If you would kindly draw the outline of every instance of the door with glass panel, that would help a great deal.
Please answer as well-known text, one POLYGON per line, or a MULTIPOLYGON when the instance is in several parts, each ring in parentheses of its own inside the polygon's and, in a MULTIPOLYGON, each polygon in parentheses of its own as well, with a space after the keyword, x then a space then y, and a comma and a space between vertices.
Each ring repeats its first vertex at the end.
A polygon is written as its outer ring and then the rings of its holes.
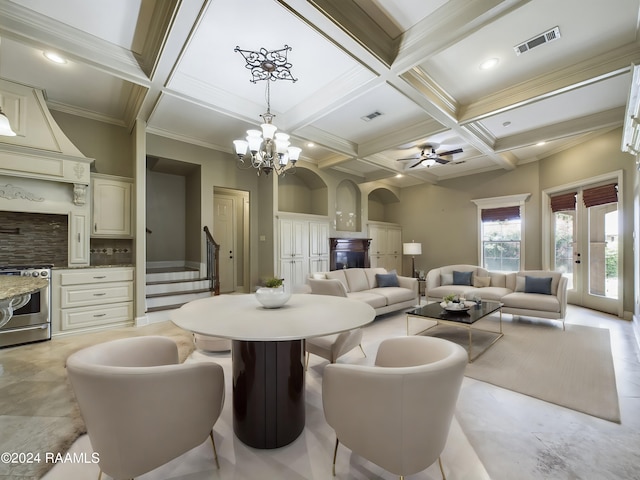
POLYGON ((563 273, 568 279, 568 302, 574 304, 619 315, 621 303, 621 291, 619 287, 619 280, 621 273, 618 219, 619 215, 616 182, 603 185, 581 187, 571 191, 552 195, 551 200, 553 249, 552 268, 563 273))

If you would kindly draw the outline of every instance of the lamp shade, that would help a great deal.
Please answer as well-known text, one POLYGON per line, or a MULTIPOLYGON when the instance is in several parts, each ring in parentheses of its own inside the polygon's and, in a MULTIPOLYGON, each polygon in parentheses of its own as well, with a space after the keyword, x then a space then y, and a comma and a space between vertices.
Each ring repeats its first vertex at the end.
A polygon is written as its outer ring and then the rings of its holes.
POLYGON ((403 254, 406 255, 421 255, 422 251, 422 247, 421 243, 418 243, 412 242, 410 243, 403 243, 403 254))

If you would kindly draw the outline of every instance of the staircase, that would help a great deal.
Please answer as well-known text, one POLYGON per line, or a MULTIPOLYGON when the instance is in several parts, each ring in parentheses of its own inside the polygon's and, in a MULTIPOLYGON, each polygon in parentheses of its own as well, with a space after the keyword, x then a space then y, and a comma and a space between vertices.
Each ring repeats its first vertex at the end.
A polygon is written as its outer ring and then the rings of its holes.
POLYGON ((146 268, 146 312, 150 323, 169 320, 171 311, 190 301, 211 296, 210 285, 209 279, 201 277, 198 270, 185 267, 174 267, 170 268, 146 268))

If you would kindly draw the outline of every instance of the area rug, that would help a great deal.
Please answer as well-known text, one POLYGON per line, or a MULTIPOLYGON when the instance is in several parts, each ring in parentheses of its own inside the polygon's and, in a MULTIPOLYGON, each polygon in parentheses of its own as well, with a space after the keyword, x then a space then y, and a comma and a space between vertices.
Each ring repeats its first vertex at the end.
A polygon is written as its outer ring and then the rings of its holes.
POLYGON ((48 453, 52 459, 58 453, 64 454, 75 440, 87 432, 66 376, 65 367, 66 358, 72 353, 85 347, 114 339, 135 336, 160 335, 172 338, 178 345, 181 362, 194 350, 191 334, 178 328, 169 321, 138 328, 128 327, 93 333, 54 338, 50 341, 0 350, 0 452, 8 452, 40 454, 40 460, 29 463, 0 463, 0 478, 23 479, 38 479, 54 465, 45 458, 48 453))
MULTIPOLYGON (((605 329, 573 325, 566 325, 566 332, 555 322, 528 322, 523 319, 515 322, 503 321, 504 336, 466 368, 465 375, 478 380, 613 422, 620 423, 620 414, 609 331, 605 329)), ((429 331, 432 335, 450 339, 467 348, 468 342, 467 329, 439 326, 429 331)), ((473 332, 474 353, 496 337, 482 332, 473 332)), ((477 326, 490 330, 497 329, 497 319, 489 318, 478 321, 477 326)))

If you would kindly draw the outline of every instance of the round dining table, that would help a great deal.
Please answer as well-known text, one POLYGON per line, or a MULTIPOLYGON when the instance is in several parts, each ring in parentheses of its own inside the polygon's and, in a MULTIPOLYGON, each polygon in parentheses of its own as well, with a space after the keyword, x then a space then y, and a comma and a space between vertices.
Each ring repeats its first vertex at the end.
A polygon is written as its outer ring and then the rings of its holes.
POLYGON ((232 339, 233 405, 233 422, 235 435, 244 443, 252 447, 266 449, 282 447, 292 442, 301 434, 305 424, 305 370, 304 365, 305 339, 343 332, 364 326, 375 319, 375 309, 363 302, 342 297, 307 294, 294 294, 284 306, 272 309, 264 308, 252 294, 228 294, 192 301, 173 312, 171 318, 178 327, 197 334, 232 339))

